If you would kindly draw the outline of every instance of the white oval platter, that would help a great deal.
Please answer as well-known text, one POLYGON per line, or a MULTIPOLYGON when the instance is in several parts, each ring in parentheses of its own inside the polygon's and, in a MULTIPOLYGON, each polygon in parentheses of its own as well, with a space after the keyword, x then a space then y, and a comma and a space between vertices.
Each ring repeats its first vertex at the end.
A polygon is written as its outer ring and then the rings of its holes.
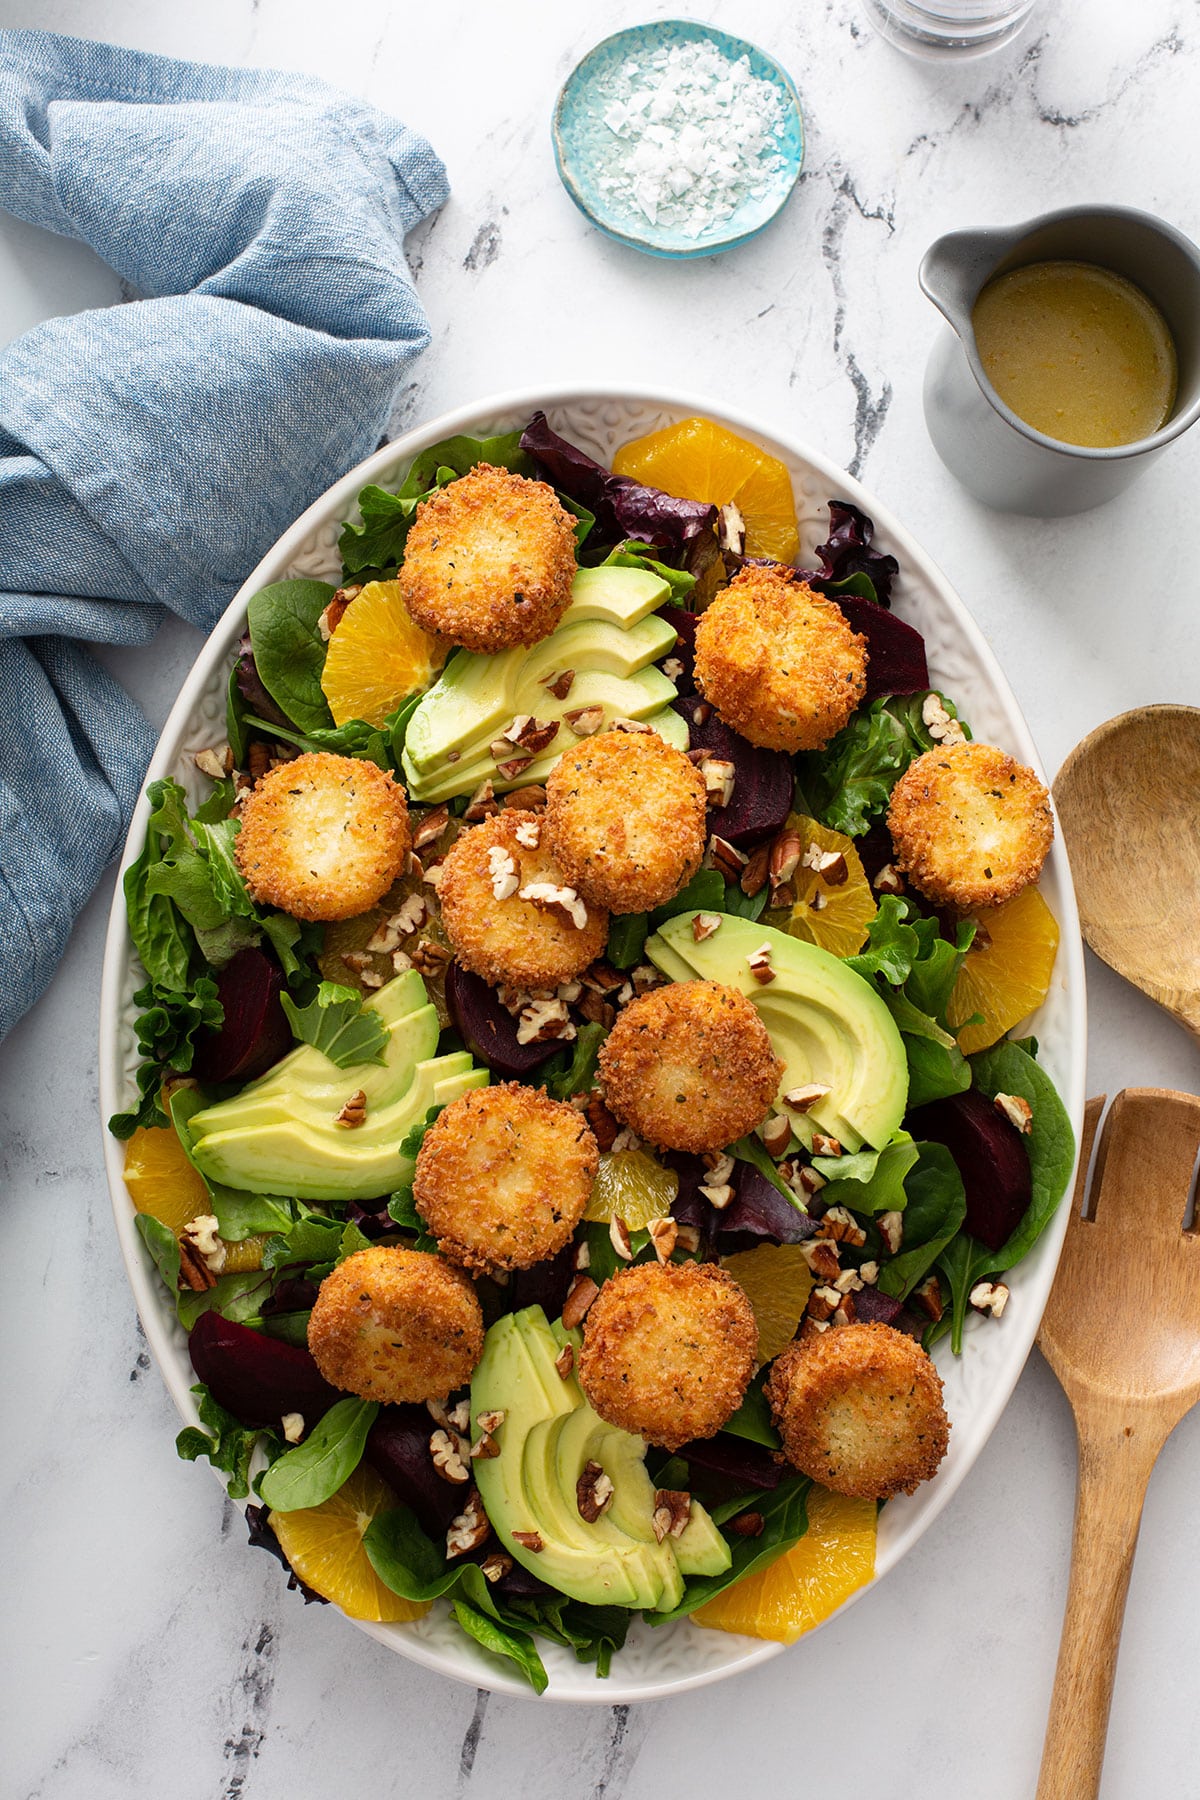
MULTIPOLYGON (((254 570, 217 625, 182 687, 151 761, 146 782, 172 774, 197 804, 208 787, 191 762, 194 751, 224 740, 226 683, 250 597, 268 583, 287 577, 341 578, 336 539, 345 520, 357 519, 356 496, 367 483, 396 487, 417 452, 455 433, 488 435, 516 428, 542 407, 554 428, 606 465, 623 442, 700 413, 755 441, 785 464, 793 482, 804 565, 826 533, 828 499, 848 499, 873 517, 876 545, 897 555, 901 572, 892 592, 895 611, 925 635, 932 681, 958 701, 976 735, 1039 767, 1031 736, 992 651, 944 576, 898 521, 859 483, 811 448, 762 431, 752 420, 695 396, 654 391, 580 388, 510 393, 446 415, 402 436, 338 481, 293 524, 254 570)), ((1001 1323, 972 1324, 960 1359, 942 1342, 936 1353, 952 1427, 949 1452, 937 1477, 912 1496, 891 1501, 880 1517, 876 1582, 888 1574, 947 1504, 990 1436, 1032 1346, 1057 1263, 1067 1215, 1065 1202, 1049 1231, 1011 1277, 1012 1297, 1001 1323)), ((607 1705, 669 1696, 745 1670, 781 1653, 780 1645, 678 1623, 653 1629, 637 1621, 607 1681, 559 1647, 539 1643, 551 1679, 546 1699, 607 1705)), ((1057 842, 1042 877, 1042 890, 1062 927, 1054 985, 1033 1022, 1042 1061, 1064 1099, 1078 1139, 1085 1095, 1086 1015, 1082 944, 1066 855, 1057 842)), ((105 1132, 106 1164, 122 1256, 149 1344, 184 1423, 198 1423, 186 1339, 134 1225, 134 1211, 122 1177, 123 1146, 105 1132)), ((134 992, 143 979, 128 933, 119 883, 107 934, 103 976, 99 1068, 102 1117, 130 1106, 135 1096, 134 992)), ((441 1603, 415 1625, 360 1625, 387 1648, 457 1680, 527 1697, 529 1689, 460 1633, 441 1603)), ((141 850, 149 811, 143 793, 134 814, 121 873, 141 850)))

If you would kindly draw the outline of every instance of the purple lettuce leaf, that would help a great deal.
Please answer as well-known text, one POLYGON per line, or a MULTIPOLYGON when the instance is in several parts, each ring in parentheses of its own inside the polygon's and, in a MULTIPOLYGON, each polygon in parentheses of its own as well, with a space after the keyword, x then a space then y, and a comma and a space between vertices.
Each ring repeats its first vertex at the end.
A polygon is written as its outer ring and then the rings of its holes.
POLYGON ((884 607, 889 604, 892 581, 900 569, 896 559, 873 548, 871 542, 874 531, 873 521, 851 503, 829 500, 830 534, 828 540, 816 548, 822 565, 816 573, 820 580, 827 582, 841 582, 857 574, 865 574, 872 584, 877 599, 884 607))
POLYGON ((250 636, 247 632, 239 642, 239 655, 236 667, 236 681, 238 689, 249 711, 265 723, 279 726, 290 731, 296 728, 270 696, 260 678, 252 649, 250 636))
POLYGON ((544 412, 535 412, 521 437, 521 448, 534 459, 540 474, 569 499, 579 502, 595 515, 598 538, 610 542, 632 540, 665 549, 680 550, 716 524, 716 506, 674 497, 611 472, 551 430, 544 412))

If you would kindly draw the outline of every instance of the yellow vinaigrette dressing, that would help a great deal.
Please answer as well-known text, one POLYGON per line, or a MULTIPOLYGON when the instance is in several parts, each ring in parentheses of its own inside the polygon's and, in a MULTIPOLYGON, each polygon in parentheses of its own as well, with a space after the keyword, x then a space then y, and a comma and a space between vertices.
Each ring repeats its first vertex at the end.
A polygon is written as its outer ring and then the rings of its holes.
POLYGON ((993 279, 980 293, 972 313, 973 330, 985 373, 1002 400, 1028 425, 1061 442, 1091 447, 1108 447, 1134 442, 1155 432, 1168 418, 1177 392, 1175 346, 1161 312, 1137 286, 1106 269, 1079 261, 1048 261, 1019 268, 993 279))

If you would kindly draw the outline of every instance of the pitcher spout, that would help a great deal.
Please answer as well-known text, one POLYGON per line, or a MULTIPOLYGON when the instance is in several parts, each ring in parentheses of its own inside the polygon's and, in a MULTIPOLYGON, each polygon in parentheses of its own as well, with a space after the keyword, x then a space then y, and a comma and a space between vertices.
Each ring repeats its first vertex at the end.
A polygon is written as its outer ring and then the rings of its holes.
POLYGON ((930 247, 920 265, 919 281, 923 291, 962 339, 969 337, 971 312, 978 294, 998 263, 1021 237, 1021 228, 1016 231, 1000 230, 970 230, 951 233, 940 238, 930 247))

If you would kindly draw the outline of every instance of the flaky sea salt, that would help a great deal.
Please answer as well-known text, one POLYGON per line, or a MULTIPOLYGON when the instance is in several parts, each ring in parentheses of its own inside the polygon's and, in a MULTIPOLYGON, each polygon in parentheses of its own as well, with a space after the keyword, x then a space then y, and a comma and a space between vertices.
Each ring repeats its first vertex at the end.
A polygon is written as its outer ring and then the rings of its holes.
POLYGON ((760 198, 785 163, 777 142, 786 130, 785 110, 777 87, 753 74, 747 56, 729 60, 712 41, 702 38, 659 48, 644 60, 625 60, 597 82, 603 121, 612 136, 612 149, 597 184, 612 205, 638 211, 651 223, 696 239, 728 220, 747 198, 760 198))

